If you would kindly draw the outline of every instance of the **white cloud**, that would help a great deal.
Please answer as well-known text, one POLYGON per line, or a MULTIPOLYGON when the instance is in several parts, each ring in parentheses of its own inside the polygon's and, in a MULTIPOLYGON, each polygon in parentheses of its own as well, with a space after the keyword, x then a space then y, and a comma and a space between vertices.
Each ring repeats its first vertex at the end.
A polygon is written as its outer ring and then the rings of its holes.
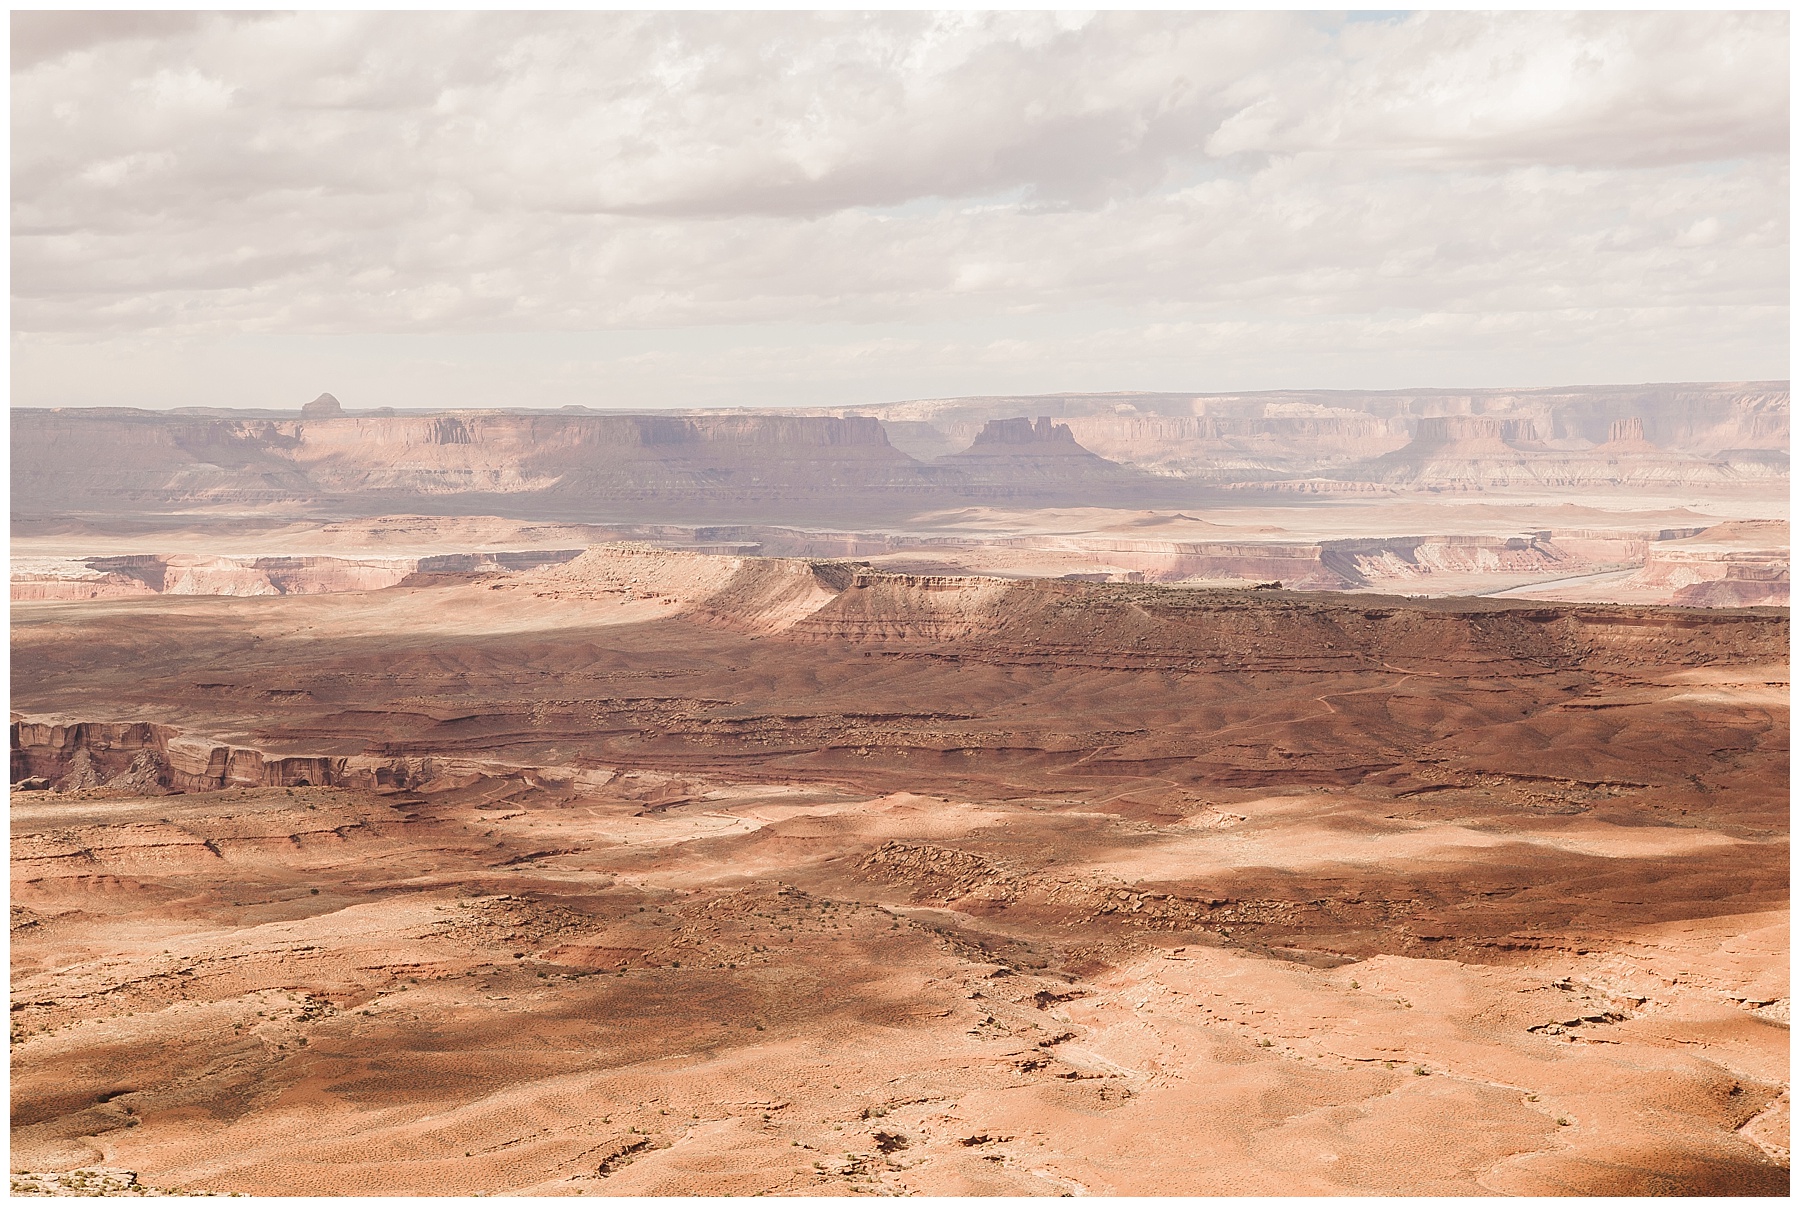
POLYGON ((1391 25, 1350 27, 1332 55, 1288 62, 1242 79, 1235 92, 1250 101, 1223 123, 1207 144, 1213 154, 1331 149, 1368 158, 1464 166, 1542 163, 1588 166, 1688 163, 1785 151, 1788 135, 1786 21, 1780 13, 1430 13, 1391 25))
MULTIPOLYGON (((1515 343, 1529 330, 1613 338, 1650 313, 1717 325, 1695 333, 1689 377, 1738 376, 1785 364, 1785 336, 1744 346, 1745 317, 1787 306, 1787 16, 1781 13, 1435 14, 1344 24, 1292 14, 555 14, 491 13, 113 14, 14 14, 14 324, 32 371, 14 375, 18 401, 50 401, 77 352, 124 366, 146 337, 214 348, 263 337, 625 331, 693 332, 667 373, 709 391, 705 329, 797 324, 823 365, 849 344, 886 348, 884 332, 953 323, 969 333, 932 353, 995 372, 988 345, 1065 348, 1070 316, 1104 312, 1116 331, 1230 329, 1237 359, 1263 345, 1266 384, 1283 385, 1297 369, 1281 332, 1302 329, 1429 360, 1425 330, 1394 315, 1450 315, 1478 354, 1531 371, 1515 343), (1738 358, 1707 368, 1707 346, 1738 358), (1542 317, 1483 326, 1489 314, 1542 317)), ((1082 371, 1130 375, 1143 348, 1120 335, 1082 371)), ((811 381, 799 351, 755 370, 811 381)), ((719 336, 717 363, 742 367, 741 338, 719 336)))

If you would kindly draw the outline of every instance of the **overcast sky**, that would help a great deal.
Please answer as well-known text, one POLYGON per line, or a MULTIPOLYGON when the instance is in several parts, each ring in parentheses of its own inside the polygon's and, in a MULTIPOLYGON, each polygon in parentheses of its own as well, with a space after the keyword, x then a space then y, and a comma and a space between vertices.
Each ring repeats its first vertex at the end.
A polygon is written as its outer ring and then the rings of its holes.
POLYGON ((328 389, 350 407, 830 405, 997 392, 1511 385, 1786 378, 1788 350, 1788 19, 1785 13, 1432 14, 1361 19, 1287 14, 126 14, 13 13, 13 401, 22 405, 295 406, 328 389))

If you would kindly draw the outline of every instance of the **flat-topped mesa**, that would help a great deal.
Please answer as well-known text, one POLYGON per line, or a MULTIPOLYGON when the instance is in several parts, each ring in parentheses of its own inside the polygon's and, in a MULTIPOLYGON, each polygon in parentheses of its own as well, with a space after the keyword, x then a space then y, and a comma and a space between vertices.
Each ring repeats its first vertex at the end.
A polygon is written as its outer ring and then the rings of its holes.
POLYGON ((1008 491, 1027 483, 1046 485, 1079 482, 1110 488, 1134 487, 1141 492, 1150 481, 1146 476, 1097 455, 1076 441, 1069 426, 1041 416, 1034 422, 1022 417, 988 421, 969 448, 933 463, 962 473, 971 484, 1008 491))
POLYGON ((329 419, 345 416, 345 411, 339 401, 330 393, 323 393, 315 399, 301 408, 301 418, 310 420, 329 419))
POLYGON ((1613 421, 1609 426, 1608 439, 1598 450, 1609 453, 1657 453, 1663 451, 1647 439, 1642 418, 1632 417, 1613 421))
POLYGON ((1088 453, 1076 441, 1069 425, 1054 423, 1049 416, 1039 416, 1035 422, 1024 417, 989 420, 975 438, 968 452, 997 451, 1014 448, 1024 448, 1033 453, 1057 452, 1072 453, 1088 453))

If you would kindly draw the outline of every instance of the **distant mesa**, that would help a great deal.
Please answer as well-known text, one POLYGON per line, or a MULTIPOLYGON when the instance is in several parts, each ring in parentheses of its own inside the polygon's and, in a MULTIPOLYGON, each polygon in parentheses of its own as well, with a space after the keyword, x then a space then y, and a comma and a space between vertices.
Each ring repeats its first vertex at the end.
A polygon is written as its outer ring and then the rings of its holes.
POLYGON ((936 461, 939 466, 955 469, 971 487, 1014 494, 1031 490, 1061 489, 1078 483, 1086 487, 1112 489, 1131 484, 1141 489, 1150 483, 1145 476, 1093 453, 1075 439, 1071 427, 1040 415, 1035 421, 1022 417, 988 420, 967 449, 936 461))
POLYGON ((1035 421, 1022 417, 988 420, 967 449, 942 460, 939 464, 952 465, 977 473, 1075 474, 1084 476, 1122 472, 1122 467, 1097 455, 1076 440, 1069 425, 1054 423, 1050 417, 1040 416, 1035 421))
POLYGON ((473 412, 357 410, 355 425, 330 393, 300 409, 301 423, 273 423, 265 410, 14 407, 11 416, 14 515, 276 505, 411 514, 433 499, 547 518, 744 518, 749 507, 762 519, 809 523, 843 518, 847 508, 875 515, 917 505, 948 507, 1001 499, 1118 504, 1135 512, 1194 507, 1212 489, 1310 495, 1703 484, 1779 485, 1788 477, 1789 391, 1786 382, 1522 390, 1014 396, 895 403, 881 408, 653 412, 503 408, 473 412))
POLYGON ((1662 449, 1646 439, 1643 416, 1621 416, 1609 421, 1607 442, 1586 448, 1553 448, 1538 440, 1531 419, 1470 415, 1419 417, 1412 441, 1400 449, 1343 470, 1343 476, 1387 484, 1428 484, 1433 488, 1472 490, 1528 485, 1563 487, 1660 483, 1721 482, 1774 473, 1755 464, 1738 465, 1721 459, 1662 449))
POLYGON ((331 393, 323 393, 314 400, 301 408, 301 418, 306 419, 326 419, 342 417, 346 414, 338 400, 331 393))
POLYGON ((1613 421, 1609 427, 1608 440, 1599 448, 1607 452, 1660 452, 1657 446, 1647 440, 1642 418, 1631 417, 1613 421))
POLYGON ((1048 416, 1039 416, 1035 422, 1023 417, 989 420, 976 438, 968 451, 1000 451, 1004 448, 1021 447, 1033 453, 1086 451, 1076 441, 1070 427, 1065 424, 1055 424, 1048 416))

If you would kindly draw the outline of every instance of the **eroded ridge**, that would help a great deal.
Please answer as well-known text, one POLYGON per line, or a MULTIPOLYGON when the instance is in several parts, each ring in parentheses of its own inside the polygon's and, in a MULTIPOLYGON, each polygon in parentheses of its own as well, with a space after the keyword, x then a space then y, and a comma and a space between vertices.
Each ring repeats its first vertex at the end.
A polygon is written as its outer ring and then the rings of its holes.
POLYGON ((612 548, 494 579, 315 596, 139 598, 14 606, 13 994, 15 1170, 164 1190, 279 1193, 1782 1193, 1787 1185, 1787 612, 1330 596, 891 574, 850 562, 714 557, 612 548))

